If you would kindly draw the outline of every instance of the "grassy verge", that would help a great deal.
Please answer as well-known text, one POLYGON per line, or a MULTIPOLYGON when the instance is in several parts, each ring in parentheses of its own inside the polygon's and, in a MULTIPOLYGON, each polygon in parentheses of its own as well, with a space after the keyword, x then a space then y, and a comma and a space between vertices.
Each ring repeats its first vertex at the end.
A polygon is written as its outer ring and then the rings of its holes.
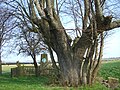
POLYGON ((25 77, 11 78, 9 74, 5 74, 1 76, 0 77, 0 90, 110 90, 108 89, 104 86, 98 83, 97 83, 94 85, 90 87, 89 86, 83 87, 74 88, 66 87, 54 86, 48 85, 49 79, 50 78, 44 77, 33 77, 35 76, 29 77, 25 77))
MULTIPOLYGON (((50 82, 48 76, 46 78, 45 76, 37 77, 32 76, 30 77, 18 77, 14 78, 16 77, 12 78, 10 77, 10 73, 4 73, 4 74, 0 76, 0 90, 110 90, 108 89, 104 86, 98 83, 97 83, 90 87, 88 86, 84 87, 84 86, 76 88, 70 88, 66 87, 54 86, 47 84, 50 82)), ((120 62, 115 62, 111 63, 106 63, 102 64, 101 68, 99 72, 99 75, 105 78, 109 77, 110 76, 115 77, 120 79, 120 62)), ((5 71, 9 72, 9 68, 11 67, 7 67, 5 68, 4 66, 4 71, 5 71)))
POLYGON ((35 76, 29 77, 25 77, 11 78, 9 74, 7 73, 0 76, 0 90, 110 90, 108 89, 104 86, 98 83, 97 83, 90 87, 88 86, 84 87, 72 88, 56 86, 52 86, 48 84, 49 82, 49 78, 47 77, 42 77, 44 76, 38 77, 33 77, 35 76))

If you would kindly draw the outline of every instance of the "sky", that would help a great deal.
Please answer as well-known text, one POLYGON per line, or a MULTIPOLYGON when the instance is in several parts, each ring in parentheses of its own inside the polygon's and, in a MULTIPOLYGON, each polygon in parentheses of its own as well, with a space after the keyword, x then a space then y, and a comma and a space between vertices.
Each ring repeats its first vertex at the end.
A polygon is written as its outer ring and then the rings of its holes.
POLYGON ((103 58, 116 57, 120 57, 120 28, 116 28, 118 29, 113 29, 115 30, 111 32, 113 33, 108 37, 106 37, 104 44, 103 58))

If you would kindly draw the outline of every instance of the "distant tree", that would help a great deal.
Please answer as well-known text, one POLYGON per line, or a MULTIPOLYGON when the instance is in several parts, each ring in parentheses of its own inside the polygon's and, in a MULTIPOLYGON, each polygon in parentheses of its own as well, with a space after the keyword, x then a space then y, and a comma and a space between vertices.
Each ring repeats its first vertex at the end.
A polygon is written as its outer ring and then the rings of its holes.
POLYGON ((35 69, 35 74, 37 77, 39 73, 38 68, 38 64, 36 58, 36 56, 40 54, 41 50, 41 48, 43 48, 44 47, 45 49, 45 45, 43 45, 42 38, 38 37, 38 33, 30 32, 28 28, 26 27, 24 26, 26 25, 22 25, 21 27, 20 25, 20 31, 17 37, 18 44, 17 42, 17 47, 19 50, 19 54, 21 54, 21 53, 31 57, 33 60, 34 65, 35 69))
POLYGON ((3 1, 4 3, 4 0, 0 0, 0 75, 2 72, 2 58, 3 46, 5 46, 12 37, 13 39, 13 35, 11 34, 13 34, 12 30, 15 26, 13 22, 12 23, 13 16, 11 14, 9 9, 5 7, 4 6, 3 1))
MULTIPOLYGON (((116 3, 118 1, 110 0, 26 0, 26 3, 24 0, 20 0, 20 2, 16 1, 18 4, 19 9, 22 11, 21 15, 27 18, 30 22, 36 29, 31 30, 35 32, 37 28, 37 33, 41 34, 44 40, 44 43, 56 52, 58 58, 58 62, 60 70, 60 81, 63 85, 72 86, 84 85, 88 84, 91 85, 94 81, 98 71, 101 60, 103 53, 104 32, 111 30, 115 28, 120 27, 120 20, 118 19, 113 19, 113 16, 108 11, 112 11, 113 7, 112 3, 115 2, 116 4, 115 5, 120 3, 116 3), (61 15, 64 15, 64 19, 73 20, 74 20, 76 28, 76 29, 73 30, 76 31, 76 38, 75 37, 73 41, 71 38, 72 37, 68 35, 64 26, 62 23, 62 19, 64 21, 66 21, 61 18, 61 15), (66 19, 65 16, 69 17, 66 19), (78 35, 78 31, 80 35, 78 35)), ((120 9, 115 9, 119 12, 120 9)))

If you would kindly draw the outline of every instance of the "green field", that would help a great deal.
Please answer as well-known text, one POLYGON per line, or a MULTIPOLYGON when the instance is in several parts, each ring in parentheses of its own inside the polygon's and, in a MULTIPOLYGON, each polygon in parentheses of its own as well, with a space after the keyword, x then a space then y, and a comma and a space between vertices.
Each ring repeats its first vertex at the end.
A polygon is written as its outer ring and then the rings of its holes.
POLYGON ((103 63, 101 66, 100 70, 99 71, 99 75, 105 79, 109 78, 107 77, 112 77, 119 78, 119 83, 120 81, 120 61, 115 62, 114 60, 113 62, 103 63))
MULTIPOLYGON (((15 77, 13 78, 11 77, 9 71, 10 73, 10 66, 4 66, 3 71, 4 71, 4 74, 0 76, 0 90, 111 90, 109 89, 108 89, 104 86, 98 83, 97 83, 90 87, 86 87, 72 88, 65 87, 55 86, 51 84, 49 84, 50 81, 49 76, 45 77, 46 76, 36 77, 33 76, 29 77, 15 77), (9 73, 5 73, 6 71, 9 73)), ((99 76, 101 76, 106 79, 110 76, 115 77, 120 79, 120 60, 119 62, 107 63, 103 63, 99 72, 99 76)), ((14 67, 13 65, 12 67, 14 67)))

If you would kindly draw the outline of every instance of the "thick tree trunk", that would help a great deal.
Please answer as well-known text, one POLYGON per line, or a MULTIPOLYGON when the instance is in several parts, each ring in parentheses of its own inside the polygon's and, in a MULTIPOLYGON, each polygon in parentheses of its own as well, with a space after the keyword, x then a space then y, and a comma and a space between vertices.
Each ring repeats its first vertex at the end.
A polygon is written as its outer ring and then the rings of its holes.
POLYGON ((60 67, 61 73, 60 71, 61 75, 61 79, 60 77, 61 80, 60 80, 63 86, 78 86, 80 82, 80 78, 78 69, 77 66, 78 66, 77 64, 75 68, 73 65, 74 63, 71 64, 71 63, 67 61, 71 60, 71 58, 66 59, 68 60, 64 59, 64 57, 61 57, 58 59, 62 60, 60 59, 64 60, 64 62, 60 62, 60 67))
MULTIPOLYGON (((59 44, 56 44, 56 48, 55 48, 58 58, 58 62, 60 67, 61 73, 60 72, 61 76, 61 83, 66 86, 66 85, 69 86, 88 85, 87 84, 91 85, 93 82, 96 76, 98 69, 93 68, 95 67, 98 68, 98 66, 100 63, 97 62, 101 60, 101 54, 103 53, 99 52, 100 57, 98 61, 96 60, 98 65, 95 64, 94 66, 93 61, 93 59, 97 59, 94 56, 94 55, 96 52, 96 48, 98 48, 96 44, 99 43, 96 40, 96 39, 92 41, 92 44, 88 36, 84 33, 76 45, 71 49, 64 47, 65 48, 61 47, 63 45, 59 45, 62 43, 60 42, 58 42, 59 44), (87 52, 87 55, 83 58, 86 52, 87 52), (78 44, 81 43, 80 45, 78 44), (57 49, 60 48, 62 49, 57 49)), ((101 45, 103 45, 102 43, 101 45)))
MULTIPOLYGON (((62 84, 63 85, 68 86, 72 86, 85 85, 89 84, 90 85, 93 83, 97 74, 98 68, 98 66, 100 63, 97 62, 98 65, 95 66, 96 68, 96 69, 92 67, 94 67, 89 57, 85 59, 84 58, 76 59, 78 58, 74 59, 76 58, 72 59, 69 55, 65 54, 60 54, 62 55, 57 57, 59 57, 59 61, 61 73, 60 72, 61 76, 60 80, 62 84)), ((84 56, 83 54, 82 58, 84 56)))
MULTIPOLYGON (((61 76, 60 81, 62 85, 69 86, 77 86, 83 84, 81 85, 91 84, 92 81, 91 76, 92 61, 94 53, 94 47, 91 38, 89 34, 85 32, 84 31, 82 35, 80 38, 79 37, 77 42, 75 42, 71 47, 69 43, 70 43, 65 31, 62 25, 59 21, 55 21, 53 20, 51 24, 50 22, 50 25, 52 29, 50 31, 51 38, 49 39, 51 40, 50 43, 51 46, 56 53, 58 57, 58 61, 60 68, 60 74, 61 76), (90 48, 90 50, 88 56, 85 57, 86 59, 83 58, 85 54, 85 53, 88 48, 90 48), (84 61, 85 59, 85 63, 84 61), (89 73, 89 77, 88 75, 89 73), (57 23, 54 23, 55 22, 57 23)), ((59 20, 58 18, 57 20, 59 20)))

